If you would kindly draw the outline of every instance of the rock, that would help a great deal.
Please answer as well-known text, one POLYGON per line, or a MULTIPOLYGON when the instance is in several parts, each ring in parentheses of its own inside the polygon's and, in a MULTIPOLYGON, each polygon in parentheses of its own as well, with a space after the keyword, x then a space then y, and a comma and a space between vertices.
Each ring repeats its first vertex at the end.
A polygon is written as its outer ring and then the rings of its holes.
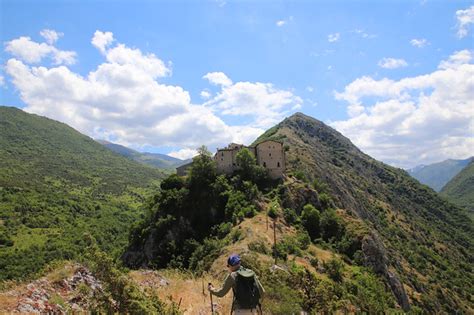
POLYGON ((398 303, 404 311, 408 311, 410 307, 409 301, 403 286, 401 282, 396 274, 388 270, 388 261, 386 251, 378 236, 374 232, 372 234, 365 236, 362 241, 362 250, 364 257, 364 264, 374 270, 378 274, 384 276, 387 280, 394 295, 398 303))

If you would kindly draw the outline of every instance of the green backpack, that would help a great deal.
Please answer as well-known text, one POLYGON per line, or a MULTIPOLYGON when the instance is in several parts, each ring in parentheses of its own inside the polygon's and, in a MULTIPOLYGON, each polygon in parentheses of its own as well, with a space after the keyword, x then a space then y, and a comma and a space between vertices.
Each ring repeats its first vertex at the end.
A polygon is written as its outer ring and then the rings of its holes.
POLYGON ((258 285, 256 279, 255 274, 252 270, 241 267, 237 272, 236 280, 236 284, 234 292, 234 296, 235 300, 241 308, 246 309, 256 309, 259 304, 260 297, 260 292, 258 289, 258 285))

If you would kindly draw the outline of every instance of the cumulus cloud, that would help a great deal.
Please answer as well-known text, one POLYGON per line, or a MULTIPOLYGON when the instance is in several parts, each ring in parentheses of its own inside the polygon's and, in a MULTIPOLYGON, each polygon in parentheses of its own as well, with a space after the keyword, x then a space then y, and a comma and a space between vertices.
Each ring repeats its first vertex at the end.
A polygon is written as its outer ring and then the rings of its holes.
POLYGON ((198 153, 196 149, 191 149, 186 148, 182 149, 168 153, 168 155, 182 160, 189 159, 197 155, 198 153))
POLYGON ((114 40, 112 32, 104 32, 97 30, 96 30, 93 37, 91 41, 92 45, 96 47, 103 54, 107 53, 106 52, 106 48, 113 43, 114 40))
POLYGON ((228 86, 232 85, 232 80, 227 77, 223 72, 213 72, 211 73, 207 73, 207 74, 203 76, 203 78, 208 80, 211 84, 215 85, 228 86))
POLYGON ((329 34, 328 37, 328 41, 331 42, 337 42, 340 38, 340 33, 332 33, 334 34, 329 34))
POLYGON ((418 48, 422 48, 428 45, 429 45, 429 43, 427 39, 422 38, 420 39, 412 39, 410 42, 411 45, 418 48))
POLYGON ((5 50, 14 56, 25 62, 32 64, 39 63, 46 57, 50 57, 53 61, 55 65, 65 64, 68 65, 74 64, 76 60, 76 53, 73 51, 62 51, 53 46, 46 43, 39 43, 32 41, 30 37, 22 36, 18 38, 5 43, 5 50))
POLYGON ((403 59, 387 58, 383 58, 378 62, 378 66, 388 69, 394 69, 402 67, 405 67, 409 64, 403 59))
POLYGON ((298 105, 301 105, 303 101, 300 97, 296 96, 290 91, 278 89, 269 83, 254 82, 236 82, 238 83, 227 85, 222 85, 221 91, 213 98, 204 104, 222 115, 250 117, 254 121, 253 125, 259 128, 267 128, 278 122, 293 108, 298 105))
MULTIPOLYGON (((171 75, 170 67, 155 55, 132 48, 115 41, 112 33, 96 31, 91 43, 103 54, 104 61, 85 75, 77 74, 64 65, 50 66, 36 66, 12 53, 15 57, 8 60, 5 65, 5 70, 26 106, 24 110, 61 121, 94 138, 98 138, 136 147, 150 146, 155 147, 176 147, 181 149, 173 152, 175 156, 185 157, 203 143, 211 149, 232 142, 250 143, 265 130, 261 128, 290 110, 295 104, 290 101, 300 101, 291 92, 279 90, 268 83, 239 82, 235 84, 222 72, 209 73, 204 76, 210 83, 220 86, 220 92, 215 96, 203 94, 210 99, 204 104, 193 104, 189 92, 181 87, 160 83, 159 78, 171 75), (225 109, 228 115, 248 115, 247 120, 234 125, 226 124, 220 116, 219 108, 225 109), (269 113, 264 121, 255 121, 264 113, 269 113), (250 108, 256 108, 259 114, 250 113, 250 108)), ((32 57, 28 60, 36 60, 44 57, 32 57)), ((8 44, 6 50, 10 52, 8 44)))
POLYGON ((211 93, 207 90, 204 90, 200 92, 200 95, 202 99, 206 100, 210 98, 211 97, 211 93))
POLYGON ((472 5, 472 6, 464 10, 460 10, 456 11, 457 25, 458 29, 457 34, 458 38, 462 38, 468 35, 470 25, 474 23, 474 5, 472 5))
POLYGON ((57 32, 54 30, 49 29, 45 29, 41 31, 40 30, 40 34, 44 39, 45 37, 46 42, 51 45, 55 43, 58 39, 64 35, 63 33, 57 32))
POLYGON ((400 167, 410 167, 420 164, 427 164, 450 158, 464 158, 471 155, 474 144, 474 93, 474 67, 471 54, 467 50, 453 53, 447 60, 440 62, 438 70, 428 74, 399 80, 382 79, 378 80, 368 77, 359 78, 346 86, 343 92, 335 93, 336 99, 348 102, 348 113, 352 116, 347 120, 332 122, 333 126, 347 136, 362 149, 376 158, 400 167))

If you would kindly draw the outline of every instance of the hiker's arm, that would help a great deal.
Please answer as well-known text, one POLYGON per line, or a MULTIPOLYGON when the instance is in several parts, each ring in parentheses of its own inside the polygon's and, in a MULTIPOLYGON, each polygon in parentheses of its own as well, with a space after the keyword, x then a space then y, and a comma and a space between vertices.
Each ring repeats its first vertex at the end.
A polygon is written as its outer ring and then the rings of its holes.
POLYGON ((226 278, 222 287, 223 288, 217 289, 219 290, 213 289, 210 290, 211 294, 212 294, 218 297, 222 297, 226 295, 230 289, 234 286, 235 281, 231 275, 229 273, 226 278))
POLYGON ((257 276, 255 276, 255 277, 257 284, 257 285, 260 295, 260 296, 264 297, 263 296, 265 292, 265 291, 262 285, 257 276))

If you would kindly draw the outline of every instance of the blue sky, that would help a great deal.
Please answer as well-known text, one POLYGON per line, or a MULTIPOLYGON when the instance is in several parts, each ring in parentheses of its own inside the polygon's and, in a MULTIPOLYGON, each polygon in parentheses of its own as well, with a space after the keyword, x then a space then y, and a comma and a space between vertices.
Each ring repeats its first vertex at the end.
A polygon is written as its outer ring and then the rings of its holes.
POLYGON ((407 167, 452 158, 464 158, 474 154, 474 105, 473 60, 474 6, 472 1, 134 1, 1 1, 1 38, 3 45, 0 56, 1 104, 17 107, 62 121, 95 138, 105 138, 140 150, 167 153, 183 158, 191 156, 194 148, 203 143, 213 149, 230 141, 251 142, 255 136, 295 111, 300 111, 323 121, 340 131, 368 154, 392 165, 407 167))

